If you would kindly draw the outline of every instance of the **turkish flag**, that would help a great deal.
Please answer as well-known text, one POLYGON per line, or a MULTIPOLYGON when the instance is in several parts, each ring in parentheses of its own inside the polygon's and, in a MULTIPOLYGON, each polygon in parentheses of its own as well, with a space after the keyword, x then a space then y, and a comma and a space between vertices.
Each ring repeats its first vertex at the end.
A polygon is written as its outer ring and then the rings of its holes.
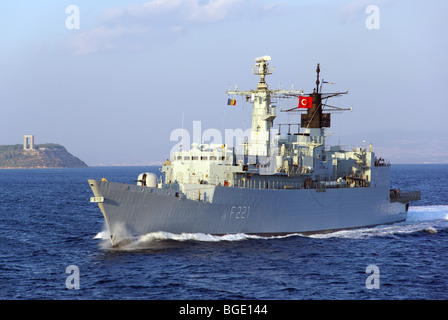
POLYGON ((313 98, 311 97, 299 96, 299 103, 298 108, 311 108, 312 106, 312 102, 313 98))

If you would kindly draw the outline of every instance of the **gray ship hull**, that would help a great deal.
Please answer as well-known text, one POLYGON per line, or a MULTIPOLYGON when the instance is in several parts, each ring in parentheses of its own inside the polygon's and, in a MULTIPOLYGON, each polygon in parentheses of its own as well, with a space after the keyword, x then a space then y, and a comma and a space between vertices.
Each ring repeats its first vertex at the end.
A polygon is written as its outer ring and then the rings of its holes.
POLYGON ((212 201, 207 201, 207 192, 203 192, 203 199, 188 199, 176 191, 162 188, 152 188, 104 181, 88 180, 95 196, 101 199, 98 204, 104 216, 113 244, 123 237, 140 235, 161 231, 175 233, 200 233, 218 235, 240 233, 262 235, 273 235, 299 233, 308 234, 394 223, 406 220, 407 204, 400 202, 391 202, 388 188, 336 188, 323 191, 314 189, 264 190, 217 186, 209 187, 208 192, 213 194, 212 201))

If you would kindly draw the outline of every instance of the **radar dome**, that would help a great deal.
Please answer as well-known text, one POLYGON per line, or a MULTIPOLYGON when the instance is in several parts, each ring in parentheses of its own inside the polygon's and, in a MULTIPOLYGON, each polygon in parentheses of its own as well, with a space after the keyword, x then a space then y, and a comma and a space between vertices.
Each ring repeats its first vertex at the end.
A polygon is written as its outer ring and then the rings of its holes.
POLYGON ((142 173, 138 176, 137 185, 141 186, 145 186, 154 188, 157 187, 157 177, 154 173, 144 172, 146 173, 142 173))

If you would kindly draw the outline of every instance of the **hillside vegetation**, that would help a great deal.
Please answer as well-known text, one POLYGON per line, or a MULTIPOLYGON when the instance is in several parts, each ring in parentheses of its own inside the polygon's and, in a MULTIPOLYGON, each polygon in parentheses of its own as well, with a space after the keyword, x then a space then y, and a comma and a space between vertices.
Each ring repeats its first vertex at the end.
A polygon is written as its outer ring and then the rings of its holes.
POLYGON ((87 167, 87 166, 83 161, 69 153, 62 145, 51 143, 46 144, 38 144, 34 146, 34 150, 24 150, 22 144, 12 145, 4 145, 0 146, 0 168, 64 168, 87 167))

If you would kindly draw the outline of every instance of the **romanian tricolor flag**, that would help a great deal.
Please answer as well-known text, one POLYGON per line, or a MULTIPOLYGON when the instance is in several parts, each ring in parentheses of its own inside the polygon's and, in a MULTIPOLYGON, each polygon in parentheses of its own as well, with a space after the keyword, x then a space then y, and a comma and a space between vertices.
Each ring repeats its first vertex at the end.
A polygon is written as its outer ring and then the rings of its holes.
POLYGON ((236 105, 236 100, 234 99, 228 99, 228 105, 229 105, 233 106, 236 105))
POLYGON ((328 84, 336 84, 333 82, 323 81, 323 83, 328 84))

